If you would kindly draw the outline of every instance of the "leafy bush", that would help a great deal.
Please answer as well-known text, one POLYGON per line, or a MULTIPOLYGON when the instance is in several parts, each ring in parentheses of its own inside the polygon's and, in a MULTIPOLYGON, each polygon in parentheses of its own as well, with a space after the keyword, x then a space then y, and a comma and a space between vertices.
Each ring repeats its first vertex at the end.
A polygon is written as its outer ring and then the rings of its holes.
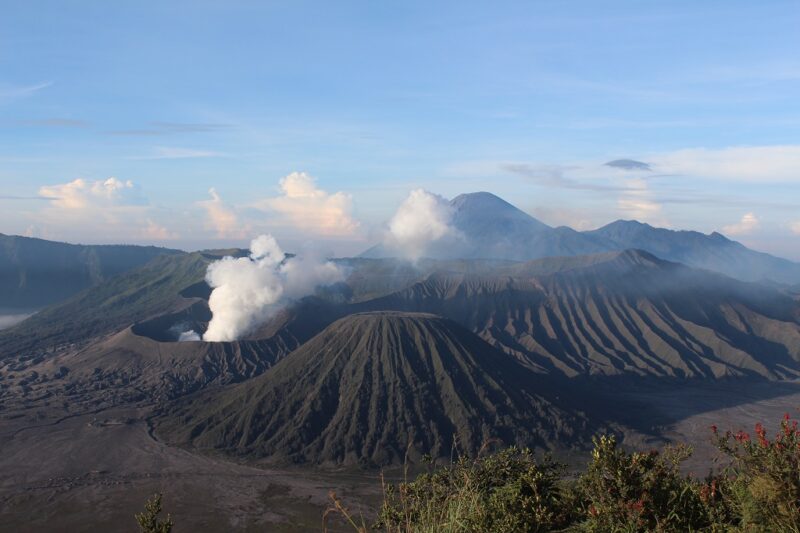
POLYGON ((162 510, 162 494, 156 494, 145 503, 145 512, 136 514, 135 518, 139 526, 141 533, 171 533, 173 525, 170 515, 163 522, 158 518, 162 510))
POLYGON ((750 435, 744 432, 719 434, 716 427, 712 427, 719 449, 734 461, 729 471, 733 487, 730 499, 738 517, 739 525, 743 530, 800 532, 800 435, 798 431, 798 423, 786 413, 781 423, 781 429, 771 441, 761 423, 755 426, 755 439, 751 439, 750 435))
MULTIPOLYGON (((679 467, 691 454, 691 449, 681 445, 666 448, 662 451, 628 452, 621 448, 612 436, 596 436, 590 462, 578 476, 567 476, 564 466, 547 456, 538 461, 530 450, 510 448, 489 456, 471 460, 463 457, 451 464, 420 475, 410 482, 384 486, 384 501, 373 528, 391 533, 442 532, 533 532, 556 531, 585 532, 739 532, 743 533, 790 532, 800 533, 800 434, 797 422, 786 415, 775 438, 770 440, 761 424, 756 425, 755 440, 744 432, 721 434, 712 426, 715 444, 731 464, 701 480, 682 475, 679 467)), ((334 496, 335 512, 347 515, 341 503, 334 496)), ((351 522, 358 532, 367 532, 366 526, 351 522)))
POLYGON ((548 457, 538 463, 530 451, 512 447, 487 457, 473 460, 462 458, 453 464, 422 475, 412 482, 386 487, 384 503, 376 526, 393 532, 408 531, 447 531, 542 532, 565 526, 569 521, 569 509, 565 504, 568 500, 561 492, 560 480, 565 467, 548 457))
POLYGON ((657 451, 627 453, 619 448, 614 437, 602 436, 594 439, 592 459, 577 485, 578 499, 583 505, 584 519, 581 525, 586 531, 597 532, 678 531, 695 531, 712 528, 714 521, 725 516, 719 497, 721 480, 713 477, 702 483, 680 474, 680 464, 691 456, 691 450, 685 446, 667 447, 661 454, 657 451))

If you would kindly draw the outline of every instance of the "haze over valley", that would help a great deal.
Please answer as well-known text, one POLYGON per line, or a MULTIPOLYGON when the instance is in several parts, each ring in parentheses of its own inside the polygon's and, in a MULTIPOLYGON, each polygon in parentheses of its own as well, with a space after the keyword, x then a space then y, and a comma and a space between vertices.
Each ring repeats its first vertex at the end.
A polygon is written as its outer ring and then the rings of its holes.
POLYGON ((626 1, 463 3, 200 2, 70 3, 48 1, 5 5, 0 22, 0 531, 285 532, 702 531, 797 531, 800 527, 800 473, 800 180, 800 5, 792 1, 639 3, 626 1))
MULTIPOLYGON (((349 259, 286 254, 271 235, 254 238, 249 250, 183 252, 170 249, 127 247, 76 247, 23 237, 5 237, 6 278, 26 280, 13 294, 19 309, 41 306, 43 293, 57 301, 0 332, 0 376, 5 448, 18 450, 4 460, 28 462, 55 451, 42 443, 17 448, 29 434, 86 423, 103 443, 116 448, 139 438, 219 464, 220 476, 239 476, 224 461, 266 466, 279 477, 304 468, 350 469, 355 475, 432 457, 477 453, 489 442, 548 450, 567 457, 581 457, 595 432, 612 431, 632 446, 668 442, 684 419, 740 408, 727 391, 733 382, 756 395, 746 403, 795 401, 794 381, 800 377, 800 264, 751 250, 721 235, 660 229, 634 221, 618 221, 593 232, 550 227, 489 192, 467 193, 451 201, 417 190, 399 207, 382 242, 349 259), (55 275, 29 276, 34 264, 77 277, 73 294, 48 292, 55 275), (676 406, 652 399, 671 390, 711 396, 710 403, 676 406), (107 274, 102 265, 122 264, 107 274), (431 220, 445 228, 431 232, 431 220)), ((81 480, 68 476, 49 488, 33 488, 31 473, 16 476, 6 504, 51 493, 54 514, 64 496, 106 483, 136 486, 148 462, 147 456, 81 480)), ((159 485, 176 475, 186 496, 200 490, 188 469, 153 479, 159 485)), ((301 514, 324 505, 324 493, 314 498, 301 514)), ((279 523, 298 519, 290 514, 272 517, 279 523)), ((350 488, 369 501, 361 483, 350 488)))

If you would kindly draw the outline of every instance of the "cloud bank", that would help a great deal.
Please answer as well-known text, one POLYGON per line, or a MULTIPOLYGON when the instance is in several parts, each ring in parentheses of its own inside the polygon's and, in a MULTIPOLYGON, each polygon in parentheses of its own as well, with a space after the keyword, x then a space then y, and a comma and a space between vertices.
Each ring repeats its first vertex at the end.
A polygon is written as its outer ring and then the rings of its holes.
POLYGON ((651 159, 661 171, 710 179, 718 179, 741 182, 775 182, 796 183, 800 177, 800 145, 774 145, 770 146, 737 146, 720 149, 699 148, 679 150, 674 152, 652 156, 651 159))
POLYGON ((202 340, 213 342, 236 340, 270 317, 284 305, 291 301, 313 293, 317 287, 341 281, 344 277, 342 270, 332 262, 308 257, 297 257, 287 258, 272 235, 262 235, 251 242, 249 257, 238 258, 226 257, 209 265, 205 280, 213 288, 209 301, 209 306, 213 315, 202 340))
POLYGON ((359 229, 359 223, 353 216, 352 196, 343 192, 329 193, 317 187, 315 178, 303 172, 293 172, 280 180, 281 196, 262 200, 256 204, 259 209, 278 214, 280 223, 305 231, 325 236, 348 236, 353 234, 359 229))
POLYGON ((224 203, 221 197, 214 188, 209 189, 210 200, 202 201, 197 204, 206 211, 208 226, 214 230, 218 238, 242 238, 244 229, 240 226, 238 218, 235 211, 231 207, 224 203))
POLYGON ((124 206, 139 206, 148 204, 138 187, 131 180, 123 181, 113 177, 103 180, 92 181, 79 178, 67 183, 40 187, 39 196, 51 200, 52 206, 63 209, 80 210, 95 208, 104 208, 124 206))
POLYGON ((423 189, 416 189, 411 191, 409 195, 399 207, 390 221, 388 231, 384 243, 386 247, 396 251, 402 256, 413 261, 417 260, 424 255, 431 245, 449 236, 457 236, 457 230, 452 226, 453 208, 447 200, 440 196, 429 192, 423 189))
POLYGON ((746 235, 751 233, 758 229, 760 222, 756 215, 750 212, 743 215, 740 221, 734 224, 728 225, 723 227, 723 232, 730 235, 746 235))
POLYGON ((626 189, 619 197, 617 201, 618 208, 622 214, 623 218, 634 218, 640 221, 647 222, 663 226, 670 226, 662 212, 662 205, 654 198, 646 180, 641 179, 626 180, 626 189))
POLYGON ((104 180, 75 179, 65 183, 41 186, 38 190, 38 198, 48 201, 45 207, 36 213, 35 223, 28 226, 38 228, 34 233, 45 238, 60 239, 69 238, 69 234, 90 234, 97 231, 97 227, 102 227, 103 238, 113 241, 143 240, 152 242, 178 239, 179 235, 157 221, 159 211, 152 206, 140 187, 132 181, 110 177, 104 180))

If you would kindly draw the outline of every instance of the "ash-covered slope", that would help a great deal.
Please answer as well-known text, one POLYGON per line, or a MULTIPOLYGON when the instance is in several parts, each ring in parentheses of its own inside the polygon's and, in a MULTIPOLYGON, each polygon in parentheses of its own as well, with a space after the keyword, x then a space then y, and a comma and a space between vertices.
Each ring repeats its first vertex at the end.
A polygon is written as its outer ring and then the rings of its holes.
POLYGON ((7 311, 13 309, 35 309, 61 301, 84 289, 97 284, 118 274, 135 269, 160 255, 174 255, 184 253, 177 250, 147 246, 109 245, 77 245, 25 237, 0 234, 0 308, 7 311))
POLYGON ((700 377, 757 376, 771 378, 800 377, 800 304, 787 294, 765 286, 737 281, 727 277, 667 262, 639 250, 582 257, 549 259, 497 269, 491 276, 438 272, 404 290, 363 304, 365 308, 429 312, 450 318, 540 371, 559 371, 569 376, 593 374, 609 375, 626 374, 666 377, 700 377))
POLYGON ((794 262, 750 249, 715 232, 709 235, 694 231, 677 231, 661 228, 657 228, 641 222, 619 220, 596 230, 583 233, 588 236, 600 238, 611 244, 612 248, 617 250, 634 249, 644 250, 664 259, 722 273, 741 280, 750 281, 767 281, 792 284, 800 282, 800 263, 794 262))
POLYGON ((411 454, 431 453, 437 456, 449 456, 454 445, 461 451, 474 452, 494 438, 508 444, 546 447, 575 439, 585 425, 584 418, 568 408, 560 407, 554 387, 451 321, 431 315, 387 312, 352 315, 337 321, 261 376, 230 388, 183 399, 169 409, 157 423, 157 433, 170 442, 240 454, 302 462, 384 464, 403 461, 408 444, 412 444, 411 454))
POLYGON ((35 405, 39 402, 68 409, 71 414, 118 406, 152 405, 209 387, 239 382, 260 374, 297 346, 296 340, 283 332, 267 340, 208 343, 198 341, 186 342, 161 342, 138 333, 138 327, 134 326, 77 350, 57 353, 27 366, 9 364, 6 368, 0 367, 0 407, 15 407, 21 402, 35 405))

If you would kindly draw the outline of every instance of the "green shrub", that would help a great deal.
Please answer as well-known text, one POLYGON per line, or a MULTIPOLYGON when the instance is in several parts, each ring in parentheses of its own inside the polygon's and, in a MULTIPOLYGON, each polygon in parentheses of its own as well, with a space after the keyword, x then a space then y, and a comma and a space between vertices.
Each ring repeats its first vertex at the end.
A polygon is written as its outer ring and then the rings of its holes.
MULTIPOLYGON (((770 440, 761 424, 756 424, 754 440, 744 431, 720 433, 712 426, 715 443, 729 465, 701 480, 680 474, 680 466, 692 453, 686 446, 667 447, 661 452, 627 452, 619 447, 613 436, 595 437, 591 459, 584 472, 575 479, 566 475, 564 466, 547 457, 538 462, 530 451, 510 448, 489 456, 473 460, 462 458, 452 464, 421 475, 411 482, 384 487, 384 502, 374 528, 390 533, 477 532, 617 532, 800 533, 800 433, 797 423, 787 413, 775 438, 770 440)), ((335 511, 350 519, 341 503, 334 497, 335 511)), ((366 526, 357 526, 350 520, 359 533, 366 533, 366 526)))
POLYGON ((731 504, 735 509, 740 529, 748 531, 767 531, 800 532, 800 435, 798 431, 798 423, 786 413, 781 423, 781 428, 774 439, 770 440, 761 424, 756 424, 754 440, 745 432, 719 434, 716 427, 712 427, 719 449, 733 461, 728 473, 733 489, 730 495, 731 504))
POLYGON ((453 464, 419 476, 412 482, 386 487, 384 503, 376 527, 392 532, 423 531, 465 532, 470 531, 518 532, 542 532, 564 527, 569 523, 569 508, 563 505, 569 499, 563 497, 561 479, 565 467, 548 457, 537 462, 532 452, 512 447, 487 457, 471 460, 463 457, 453 464))
POLYGON ((582 529, 592 532, 650 532, 715 530, 714 522, 727 516, 720 497, 723 478, 710 478, 702 483, 680 474, 680 464, 691 456, 691 450, 684 446, 666 447, 662 453, 656 451, 628 453, 619 448, 614 437, 602 436, 594 439, 592 459, 577 485, 578 497, 583 506, 582 529))
POLYGON ((173 525, 170 515, 163 522, 158 518, 162 510, 162 496, 160 493, 155 495, 145 503, 145 512, 136 514, 135 518, 139 526, 141 533, 171 533, 173 525))

